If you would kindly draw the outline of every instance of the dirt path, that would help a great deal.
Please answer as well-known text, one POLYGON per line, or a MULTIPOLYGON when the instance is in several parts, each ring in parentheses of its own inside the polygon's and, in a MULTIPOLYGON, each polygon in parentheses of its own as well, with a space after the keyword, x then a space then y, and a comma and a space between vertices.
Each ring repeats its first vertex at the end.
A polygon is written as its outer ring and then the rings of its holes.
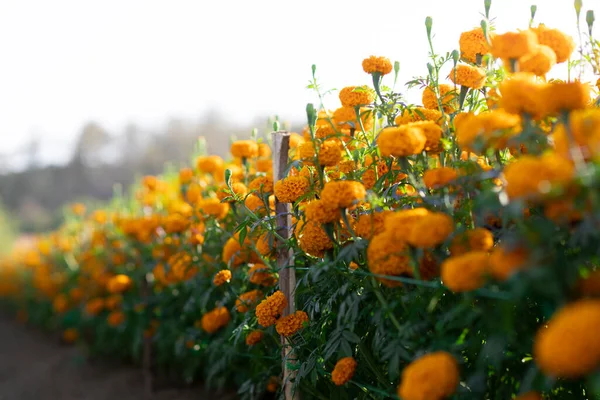
MULTIPOLYGON (((0 400, 144 400, 144 394, 142 376, 139 370, 124 368, 110 368, 86 363, 78 350, 73 347, 62 346, 41 334, 18 324, 0 314, 0 400)), ((170 390, 157 392, 152 396, 152 400, 180 400, 203 399, 220 400, 233 399, 233 396, 221 397, 198 390, 192 391, 170 390)))

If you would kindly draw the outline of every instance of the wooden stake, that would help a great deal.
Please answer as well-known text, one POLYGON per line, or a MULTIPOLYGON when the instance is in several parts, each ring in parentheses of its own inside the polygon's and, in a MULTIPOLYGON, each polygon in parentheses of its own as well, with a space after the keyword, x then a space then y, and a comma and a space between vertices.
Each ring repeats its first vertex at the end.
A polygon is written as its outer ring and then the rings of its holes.
MULTIPOLYGON (((286 243, 277 242, 276 248, 277 254, 277 264, 279 275, 279 287, 286 297, 288 301, 288 305, 284 311, 283 316, 289 315, 295 312, 295 299, 296 277, 294 268, 293 249, 287 247, 286 243)), ((272 132, 273 150, 273 171, 274 181, 276 182, 285 178, 285 171, 288 164, 288 157, 290 145, 290 134, 285 131, 272 132)), ((288 364, 292 364, 296 361, 291 348, 288 344, 285 337, 281 335, 282 353, 282 361, 284 393, 286 400, 299 400, 300 398, 298 391, 293 392, 293 387, 292 380, 294 380, 297 372, 288 368, 288 364)), ((292 230, 291 207, 289 203, 282 203, 275 199, 276 225, 277 234, 286 240, 292 238, 292 230)))
MULTIPOLYGON (((142 366, 145 397, 149 399, 153 397, 153 391, 154 387, 153 383, 152 366, 152 337, 143 334, 142 361, 142 366)), ((145 275, 141 281, 141 288, 140 293, 145 305, 147 306, 147 299, 149 295, 150 288, 145 275)), ((144 311, 148 313, 148 310, 144 311)))

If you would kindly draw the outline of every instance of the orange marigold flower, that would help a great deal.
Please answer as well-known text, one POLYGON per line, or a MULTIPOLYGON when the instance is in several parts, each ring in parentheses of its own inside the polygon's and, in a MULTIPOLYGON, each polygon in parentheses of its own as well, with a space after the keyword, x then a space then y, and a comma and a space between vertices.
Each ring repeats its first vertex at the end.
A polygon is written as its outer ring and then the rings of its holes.
POLYGON ((223 201, 228 198, 227 202, 235 202, 236 199, 241 199, 245 197, 248 191, 247 187, 243 183, 239 182, 231 183, 231 191, 226 184, 221 185, 218 189, 216 193, 219 200, 223 201))
POLYGON ((192 180, 194 173, 194 171, 190 168, 181 168, 179 172, 179 182, 181 185, 188 184, 192 180))
POLYGON ((64 330, 62 334, 62 338, 64 342, 68 343, 72 343, 76 341, 78 339, 79 335, 78 330, 75 328, 69 328, 65 330, 64 330))
POLYGON ((379 73, 383 75, 389 74, 392 70, 392 64, 388 58, 375 56, 371 56, 363 60, 362 64, 363 70, 367 73, 371 74, 375 73, 379 73))
POLYGON ((574 172, 574 167, 569 161, 553 153, 546 153, 541 156, 524 155, 514 162, 505 167, 504 174, 506 182, 506 189, 508 196, 514 199, 529 196, 533 196, 545 193, 550 190, 552 186, 559 186, 568 184, 572 179, 574 172))
POLYGON ((261 342, 264 336, 264 332, 259 330, 254 330, 249 333, 246 337, 245 341, 248 346, 253 346, 261 342))
POLYGON ((232 143, 230 150, 231 154, 235 157, 242 158, 250 158, 257 157, 259 153, 259 145, 253 140, 239 140, 232 143))
POLYGON ((509 278, 512 274, 526 266, 528 255, 524 248, 513 249, 509 250, 500 246, 494 249, 491 254, 489 260, 490 272, 493 277, 498 280, 503 281, 509 278))
POLYGON ((534 32, 527 30, 522 31, 509 32, 502 34, 497 34, 490 38, 491 42, 490 52, 494 57, 507 60, 512 59, 516 60, 534 53, 538 42, 537 37, 534 32))
POLYGON ((398 387, 398 396, 405 400, 441 400, 452 395, 456 390, 459 383, 459 374, 458 365, 454 357, 450 354, 442 351, 430 353, 414 361, 403 369, 401 383, 398 387))
POLYGON ((426 138, 424 149, 425 150, 431 153, 435 153, 440 151, 440 140, 442 136, 442 129, 439 125, 432 121, 417 121, 403 125, 405 126, 416 127, 422 130, 426 138))
POLYGON ((357 361, 352 357, 345 357, 339 360, 338 360, 331 375, 331 378, 335 385, 341 386, 348 382, 353 376, 355 372, 357 365, 357 361))
POLYGON ((465 231, 461 234, 456 236, 453 240, 450 247, 450 252, 452 256, 457 256, 472 251, 488 251, 493 247, 494 243, 493 234, 488 230, 484 228, 477 228, 465 231))
MULTIPOLYGON (((342 106, 334 111, 333 116, 333 120, 335 124, 340 129, 353 129, 360 130, 360 125, 357 118, 355 108, 347 106, 342 106)), ((359 111, 362 124, 365 130, 371 129, 373 123, 374 117, 372 110, 362 107, 359 111)))
POLYGON ((82 216, 85 214, 86 210, 86 208, 84 204, 80 203, 76 203, 71 205, 71 210, 73 213, 74 214, 78 216, 82 216))
POLYGON ((325 140, 319 148, 318 161, 320 166, 333 166, 337 165, 340 161, 342 157, 340 142, 336 140, 325 140))
POLYGON ((117 293, 121 293, 129 289, 132 285, 132 281, 130 277, 123 274, 119 274, 114 276, 108 281, 107 286, 107 291, 112 294, 117 293))
POLYGON ((288 304, 286 297, 281 291, 277 291, 262 301, 256 308, 256 316, 260 325, 264 327, 268 327, 274 325, 281 314, 288 304))
POLYGON ((310 185, 308 179, 302 176, 289 176, 281 180, 276 182, 274 186, 274 193, 278 200, 283 203, 292 203, 298 200, 299 198, 307 193, 310 185))
POLYGON ((422 121, 432 121, 441 126, 444 121, 442 114, 439 110, 435 109, 429 109, 422 107, 415 107, 410 109, 406 108, 395 118, 395 124, 400 126, 411 122, 422 121))
POLYGON ((231 318, 229 311, 226 307, 220 306, 222 307, 217 307, 203 315, 201 319, 201 326, 203 330, 210 334, 212 334, 224 327, 227 326, 231 318))
MULTIPOLYGON (((404 275, 413 276, 413 271, 410 262, 409 249, 407 244, 403 241, 395 240, 393 235, 387 230, 374 236, 371 240, 368 247, 367 252, 368 267, 371 273, 378 275, 400 276, 404 275)), ((395 287, 402 286, 401 282, 380 277, 376 278, 388 287, 395 287)))
POLYGON ((501 95, 498 106, 511 114, 527 114, 534 118, 539 118, 543 113, 541 93, 545 85, 536 81, 534 75, 527 73, 516 73, 504 80, 499 84, 499 88, 501 95))
POLYGON ((272 153, 270 148, 268 144, 266 143, 259 143, 258 146, 258 156, 261 157, 265 158, 270 157, 272 153))
POLYGON ((267 384, 266 388, 267 392, 274 393, 276 393, 279 386, 280 386, 280 382, 279 378, 275 376, 271 376, 267 384))
POLYGON ((486 251, 473 251, 461 255, 448 257, 441 265, 441 275, 443 284, 454 292, 463 292, 477 289, 484 285, 485 281, 485 276, 489 268, 489 257, 486 251))
POLYGON ((249 279, 251 283, 268 287, 274 285, 277 281, 277 279, 267 266, 263 264, 258 263, 251 266, 248 272, 249 279))
POLYGON ((116 327, 120 325, 124 322, 125 322, 126 318, 125 314, 122 311, 118 310, 114 310, 116 311, 112 311, 107 317, 107 320, 108 324, 112 327, 116 327))
POLYGON ((365 199, 366 195, 366 190, 363 184, 357 181, 347 180, 342 180, 338 181, 331 181, 326 183, 323 188, 320 195, 321 197, 321 201, 329 206, 339 208, 349 208, 355 205, 360 201, 365 199))
POLYGON ((439 92, 439 98, 438 96, 432 87, 428 86, 423 90, 422 99, 423 106, 428 109, 439 110, 440 104, 445 113, 453 113, 458 107, 458 100, 457 93, 453 85, 445 84, 439 84, 438 88, 439 92))
POLYGON ((254 179, 248 184, 248 191, 255 191, 258 193, 270 194, 273 193, 273 186, 274 184, 272 176, 259 176, 254 179))
POLYGON ((256 290, 249 291, 241 294, 237 300, 235 304, 237 311, 241 313, 247 313, 250 309, 254 308, 263 297, 262 291, 254 289, 256 290))
POLYGON ((221 203, 219 199, 215 198, 206 198, 198 201, 196 208, 196 213, 199 217, 204 218, 211 216, 217 219, 221 219, 225 218, 229 211, 230 207, 228 203, 221 203))
POLYGON ((63 313, 67 310, 69 305, 68 298, 65 294, 59 294, 58 296, 54 298, 52 306, 54 311, 59 314, 63 313))
POLYGON ((472 63, 477 63, 477 55, 481 57, 489 53, 489 45, 486 39, 483 31, 481 27, 478 27, 469 31, 462 32, 459 39, 459 43, 461 55, 462 58, 472 63))
POLYGON ((382 130, 377 139, 377 144, 381 152, 382 156, 387 157, 391 156, 400 157, 405 157, 411 155, 420 153, 424 149, 427 139, 422 129, 413 126, 402 125, 398 127, 387 127, 382 130))
POLYGON ((335 205, 337 204, 332 204, 321 199, 311 201, 306 205, 304 210, 305 214, 307 220, 311 220, 320 223, 328 223, 333 222, 340 219, 341 217, 340 209, 335 205))
POLYGON ((429 213, 415 223, 408 237, 408 243, 417 248, 429 248, 437 246, 444 242, 454 230, 454 223, 453 218, 444 213, 434 212, 433 213, 429 213))
POLYGON ((416 208, 414 209, 406 209, 386 214, 384 220, 384 229, 394 240, 399 241, 406 242, 411 235, 411 232, 415 225, 430 213, 426 208, 416 208))
POLYGON ((85 309, 87 314, 93 316, 98 315, 104 308, 104 300, 101 298, 94 298, 87 302, 85 309))
POLYGON ((448 167, 440 167, 438 168, 430 169, 424 172, 423 177, 423 182, 425 186, 432 189, 447 185, 450 182, 458 178, 458 173, 455 169, 448 167))
POLYGON ((264 172, 266 173, 272 171, 272 160, 270 159, 259 159, 257 160, 256 161, 256 168, 258 172, 264 172))
POLYGON ((245 261, 245 257, 242 259, 242 247, 239 241, 239 238, 234 236, 228 239, 225 244, 222 251, 222 258, 224 262, 228 264, 231 263, 233 267, 240 265, 245 261))
POLYGON ((534 361, 545 374, 561 378, 580 378, 597 369, 600 362, 600 337, 597 333, 597 328, 600 324, 600 300, 590 299, 586 299, 577 301, 566 306, 553 315, 547 325, 540 328, 534 340, 534 361))
POLYGON ((366 86, 357 87, 355 86, 350 86, 342 89, 339 94, 339 98, 343 106, 354 107, 362 105, 367 105, 373 103, 375 98, 375 94, 374 90, 366 86))
POLYGON ((543 400, 543 399, 540 393, 532 391, 517 396, 515 399, 516 400, 543 400))
POLYGON ((376 234, 382 232, 384 229, 384 221, 387 215, 391 214, 391 211, 384 211, 382 212, 374 212, 367 214, 361 214, 356 222, 354 226, 354 230, 357 236, 368 240, 372 238, 376 234))
POLYGON ((322 255, 324 251, 333 248, 333 243, 323 228, 321 224, 315 221, 307 220, 306 222, 298 221, 295 228, 294 233, 298 241, 299 247, 305 252, 310 255, 317 257, 322 255))
POLYGON ((307 313, 303 311, 296 311, 295 313, 279 318, 276 322, 276 329, 277 333, 285 337, 293 336, 297 332, 302 329, 304 324, 308 323, 309 319, 307 313))
POLYGON ((221 173, 224 169, 224 160, 220 157, 216 155, 212 155, 208 156, 201 156, 196 159, 196 165, 197 169, 201 172, 212 174, 221 173))
POLYGON ((258 196, 254 194, 250 194, 245 198, 244 203, 249 210, 255 212, 265 208, 265 205, 263 199, 258 196))
POLYGON ((521 118, 517 115, 511 114, 501 109, 497 109, 468 117, 459 124, 456 128, 456 138, 459 145, 464 149, 470 150, 478 139, 485 147, 504 148, 509 138, 517 134, 521 128, 521 118))
POLYGON ((214 276, 213 280, 213 284, 216 286, 220 286, 228 282, 232 279, 232 274, 230 270, 221 270, 214 276))
POLYGON ((519 59, 518 67, 520 71, 533 73, 538 76, 545 76, 556 63, 556 55, 550 47, 543 45, 538 45, 531 54, 519 59))
POLYGON ((118 294, 117 294, 109 296, 105 300, 105 308, 108 310, 112 310, 110 311, 117 309, 121 304, 123 300, 122 296, 118 294))
POLYGON ((531 29, 537 37, 539 44, 548 46, 553 50, 556 55, 556 62, 561 63, 567 61, 570 57, 576 46, 576 45, 572 37, 556 29, 549 28, 542 24, 541 24, 537 27, 531 29))
POLYGON ((460 64, 453 68, 449 75, 450 80, 457 85, 468 87, 472 89, 480 89, 484 86, 486 79, 486 72, 481 68, 465 64, 460 64))
POLYGON ((540 94, 543 102, 543 109, 547 115, 555 115, 564 112, 586 108, 590 101, 590 85, 576 81, 563 83, 552 83, 545 85, 540 94))
POLYGON ((596 108, 577 110, 571 112, 569 116, 569 126, 571 135, 568 134, 564 124, 558 124, 555 129, 553 136, 554 146, 557 152, 566 158, 571 158, 571 147, 577 145, 585 159, 594 159, 600 152, 600 110, 596 108), (575 143, 571 143, 570 135, 575 143))

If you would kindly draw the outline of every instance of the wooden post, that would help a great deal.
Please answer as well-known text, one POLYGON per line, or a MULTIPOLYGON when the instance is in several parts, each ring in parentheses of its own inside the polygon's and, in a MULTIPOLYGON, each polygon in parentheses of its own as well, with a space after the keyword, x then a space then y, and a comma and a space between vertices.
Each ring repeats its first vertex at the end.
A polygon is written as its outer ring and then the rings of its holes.
MULTIPOLYGON (((293 249, 286 247, 286 243, 277 242, 276 248, 277 254, 277 264, 279 275, 279 287, 286 297, 288 301, 288 305, 284 311, 283 316, 289 315, 295 312, 295 299, 296 277, 294 268, 293 249)), ((287 131, 278 131, 272 133, 273 150, 273 175, 275 183, 285 177, 285 172, 288 162, 290 135, 287 131)), ((286 400, 298 400, 301 398, 297 390, 294 394, 291 381, 296 377, 296 371, 288 369, 288 363, 293 363, 296 361, 291 348, 288 344, 285 337, 281 335, 282 353, 282 362, 284 393, 286 400)), ((287 240, 291 238, 292 234, 292 230, 291 207, 289 203, 282 203, 275 199, 276 229, 278 235, 287 240)))

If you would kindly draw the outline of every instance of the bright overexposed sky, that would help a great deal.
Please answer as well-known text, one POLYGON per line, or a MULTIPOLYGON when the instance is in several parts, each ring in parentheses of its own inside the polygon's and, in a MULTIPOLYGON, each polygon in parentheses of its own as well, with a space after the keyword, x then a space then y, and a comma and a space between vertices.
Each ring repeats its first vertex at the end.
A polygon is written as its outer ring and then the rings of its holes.
MULTIPOLYGON (((424 21, 427 15, 433 17, 434 45, 439 53, 457 49, 460 32, 480 25, 484 0, 383 0, 372 2, 349 0, 251 0, 210 1, 206 0, 0 0, 0 154, 9 154, 19 149, 35 134, 59 154, 65 154, 85 122, 96 121, 112 133, 119 133, 130 122, 146 127, 158 128, 172 117, 196 120, 209 108, 222 110, 233 122, 249 122, 253 117, 275 114, 286 120, 303 118, 306 102, 315 101, 314 94, 306 89, 313 62, 323 86, 330 88, 369 83, 371 78, 362 71, 361 60, 370 55, 382 55, 401 62, 400 83, 426 73, 427 51, 424 21)), ((491 10, 498 32, 528 27, 530 4, 538 5, 537 21, 576 35, 574 0, 493 0, 491 10)), ((600 0, 583 0, 582 25, 585 30, 585 10, 594 8, 600 24, 600 0)), ((330 107, 337 107, 336 97, 331 96, 330 107)))

